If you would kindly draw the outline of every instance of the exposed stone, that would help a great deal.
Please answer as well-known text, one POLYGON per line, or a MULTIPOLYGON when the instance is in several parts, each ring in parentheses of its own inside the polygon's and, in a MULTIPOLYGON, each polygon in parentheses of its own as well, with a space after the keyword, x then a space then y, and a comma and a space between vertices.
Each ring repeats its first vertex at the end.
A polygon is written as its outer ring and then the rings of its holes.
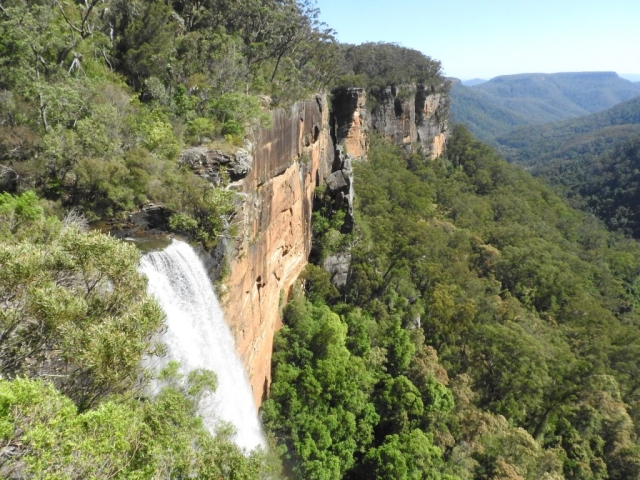
MULTIPOLYGON (((225 295, 222 300, 228 322, 234 335, 238 351, 248 371, 256 404, 260 404, 268 390, 271 379, 271 360, 274 332, 282 325, 279 315, 281 303, 287 300, 293 285, 307 262, 311 245, 311 215, 315 189, 325 184, 334 195, 334 208, 339 208, 347 200, 350 210, 342 230, 347 233, 354 226, 352 213, 354 190, 352 163, 367 156, 370 126, 408 148, 419 141, 422 150, 432 156, 441 153, 447 134, 446 98, 430 88, 410 86, 399 90, 391 87, 379 91, 373 117, 365 109, 367 95, 364 89, 342 89, 333 95, 333 115, 330 122, 326 96, 317 96, 311 100, 296 103, 291 109, 272 111, 271 129, 260 128, 253 134, 253 145, 232 154, 219 151, 196 148, 183 152, 180 163, 190 165, 199 175, 220 182, 220 170, 225 167, 232 181, 231 185, 243 198, 233 225, 237 233, 236 239, 227 239, 214 254, 217 259, 224 254, 229 260, 229 275, 224 281, 225 295)), ((331 272, 334 285, 344 286, 348 280, 350 257, 349 253, 340 253, 328 259, 324 266, 331 272)))
MULTIPOLYGON (((349 218, 347 218, 347 222, 348 221, 352 220, 353 210, 353 205, 355 193, 354 186, 354 178, 352 164, 353 160, 351 156, 347 155, 342 159, 342 164, 341 171, 347 182, 349 187, 346 196, 349 203, 349 218)), ((349 227, 347 231, 352 231, 349 227)))
POLYGON ((0 448, 0 478, 11 480, 21 480, 29 478, 27 474, 27 467, 22 460, 18 460, 25 454, 25 446, 9 444, 0 448))
POLYGON ((332 194, 336 194, 339 192, 347 193, 349 189, 349 182, 345 177, 342 170, 339 170, 327 176, 325 181, 332 194))
POLYGON ((136 227, 143 230, 168 230, 169 217, 171 216, 172 212, 163 205, 147 204, 140 210, 129 215, 128 220, 136 227))
POLYGON ((366 90, 359 88, 343 88, 334 92, 332 101, 333 115, 332 120, 336 144, 341 146, 343 151, 356 158, 366 156, 369 144, 369 124, 368 120, 369 116, 365 107, 367 95, 366 90))
POLYGON ((254 159, 248 151, 244 149, 238 149, 235 154, 235 162, 230 165, 228 170, 233 173, 232 180, 234 180, 233 176, 244 177, 248 174, 251 169, 254 159))
POLYGON ((376 98, 377 104, 374 108, 372 114, 372 126, 376 131, 384 136, 391 138, 396 144, 403 145, 409 145, 416 142, 417 138, 415 131, 416 118, 415 115, 415 86, 410 85, 400 87, 390 86, 382 89, 372 90, 371 94, 376 98))
POLYGON ((445 93, 439 92, 433 87, 418 86, 415 99, 416 109, 417 140, 420 144, 424 154, 428 155, 432 158, 436 158, 443 153, 448 133, 448 124, 449 98, 445 93))
MULTIPOLYGON (((281 302, 286 301, 293 285, 307 262, 311 246, 311 222, 312 204, 315 190, 330 172, 335 152, 329 129, 329 112, 325 97, 319 96, 311 100, 296 103, 291 109, 272 111, 272 129, 258 129, 254 135, 253 164, 241 184, 236 184, 243 200, 233 224, 238 233, 235 239, 227 242, 225 254, 229 260, 229 276, 224 280, 226 295, 221 300, 240 355, 249 374, 255 401, 259 405, 268 389, 271 377, 271 359, 274 333, 281 325, 279 314, 281 302)), ((214 252, 219 259, 220 252, 214 252)))
POLYGON ((373 128, 382 135, 390 138, 397 144, 409 149, 414 144, 419 144, 421 149, 424 154, 434 158, 442 154, 448 133, 448 98, 442 87, 436 88, 432 86, 414 85, 398 86, 374 90, 370 93, 377 99, 377 105, 373 108, 371 123, 373 128))
POLYGON ((180 165, 184 166, 188 166, 199 176, 209 181, 215 186, 221 186, 223 179, 223 171, 227 174, 232 181, 237 181, 245 177, 251 170, 253 163, 253 158, 247 150, 242 148, 237 149, 235 153, 231 153, 215 149, 209 149, 205 147, 194 147, 184 150, 181 154, 179 160, 180 165))
POLYGON ((348 279, 349 270, 351 262, 351 253, 339 253, 329 257, 325 260, 323 265, 325 270, 331 274, 331 282, 339 289, 343 288, 346 284, 348 279))

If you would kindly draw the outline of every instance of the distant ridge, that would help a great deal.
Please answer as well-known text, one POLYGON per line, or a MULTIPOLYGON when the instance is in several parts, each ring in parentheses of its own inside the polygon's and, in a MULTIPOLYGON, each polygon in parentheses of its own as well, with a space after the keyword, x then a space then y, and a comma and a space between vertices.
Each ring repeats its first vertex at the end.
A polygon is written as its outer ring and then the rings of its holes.
POLYGON ((640 135, 640 96, 616 105, 608 110, 573 119, 555 123, 517 128, 505 135, 496 139, 508 161, 527 166, 540 166, 552 161, 566 162, 578 159, 584 162, 586 158, 595 157, 615 148, 623 142, 640 135))
POLYGON ((534 73, 498 76, 484 83, 469 87, 459 84, 453 84, 451 92, 451 111, 454 121, 466 124, 471 131, 479 138, 495 145, 495 138, 506 134, 516 126, 549 123, 583 116, 608 109, 621 102, 640 96, 640 85, 621 78, 614 72, 566 72, 552 74, 534 73))
POLYGON ((620 76, 620 77, 635 83, 640 83, 640 74, 630 74, 622 73, 618 75, 620 76))
POLYGON ((461 81, 462 85, 470 87, 473 86, 479 85, 487 82, 489 80, 484 79, 476 78, 473 79, 461 81))

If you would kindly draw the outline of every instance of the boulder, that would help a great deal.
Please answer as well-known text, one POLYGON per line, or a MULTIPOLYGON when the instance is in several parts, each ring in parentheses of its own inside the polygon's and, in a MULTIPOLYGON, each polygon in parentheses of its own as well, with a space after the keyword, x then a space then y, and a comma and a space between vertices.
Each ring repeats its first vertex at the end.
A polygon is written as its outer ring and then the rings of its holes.
POLYGON ((222 185, 225 173, 231 181, 237 181, 243 179, 250 171, 253 165, 254 160, 251 154, 246 149, 240 148, 234 153, 203 147, 194 147, 185 150, 180 154, 179 163, 182 166, 187 166, 193 170, 197 175, 207 180, 217 187, 222 185))
POLYGON ((162 205, 147 204, 140 210, 129 215, 128 220, 137 228, 143 230, 157 230, 164 231, 168 230, 169 218, 172 213, 169 209, 162 205))
POLYGON ((347 284, 348 277, 351 259, 351 253, 338 253, 327 258, 324 262, 323 266, 325 270, 331 274, 331 280, 336 288, 341 289, 347 284))
POLYGON ((328 187, 332 194, 336 195, 340 192, 347 193, 349 189, 349 183, 342 170, 337 171, 332 173, 327 177, 325 181, 328 187))

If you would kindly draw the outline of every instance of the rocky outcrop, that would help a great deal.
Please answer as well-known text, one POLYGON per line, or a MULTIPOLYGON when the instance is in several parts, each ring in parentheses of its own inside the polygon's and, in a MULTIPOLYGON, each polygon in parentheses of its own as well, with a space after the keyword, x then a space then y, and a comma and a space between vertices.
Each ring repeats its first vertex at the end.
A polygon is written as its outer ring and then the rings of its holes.
POLYGON ((247 176, 253 165, 253 158, 249 152, 245 149, 241 148, 232 153, 220 150, 208 149, 205 147, 194 147, 186 150, 181 153, 179 160, 179 165, 190 167, 196 174, 209 181, 215 186, 220 186, 228 179, 233 182, 240 180, 247 176))
POLYGON ((415 98, 416 122, 416 127, 417 141, 421 146, 423 153, 430 156, 431 159, 436 158, 443 154, 448 134, 449 106, 449 98, 446 92, 439 88, 418 85, 415 98))
MULTIPOLYGON (((341 208, 346 201, 352 213, 354 195, 353 162, 366 157, 369 145, 369 131, 374 129, 408 148, 415 144, 432 157, 442 152, 447 133, 446 97, 432 89, 416 86, 400 90, 390 87, 374 93, 373 115, 367 111, 367 93, 364 89, 348 88, 334 92, 330 109, 325 96, 317 96, 310 100, 296 103, 291 109, 272 111, 272 127, 254 132, 251 144, 232 152, 196 147, 182 153, 180 163, 191 167, 195 172, 215 185, 227 184, 239 193, 240 201, 234 227, 237 235, 222 242, 212 255, 216 260, 226 258, 229 273, 222 285, 222 302, 240 354, 249 374, 256 404, 260 404, 268 390, 271 378, 271 358, 274 333, 281 326, 280 313, 294 283, 306 264, 311 249, 311 217, 315 188, 328 188, 334 199, 333 209, 341 208)), ((325 267, 331 274, 333 283, 342 287, 348 280, 350 252, 341 252, 326 260, 325 267)), ((352 216, 348 214, 343 231, 352 229, 352 216)))
POLYGON ((350 156, 354 158, 361 158, 367 155, 369 143, 369 114, 365 108, 367 95, 365 89, 359 88, 342 88, 334 91, 332 99, 332 125, 334 140, 341 148, 342 153, 350 156))
POLYGON ((236 340, 237 347, 249 374, 256 404, 260 404, 266 393, 271 377, 271 356, 274 332, 280 327, 280 312, 290 293, 292 286, 307 262, 311 245, 311 217, 314 191, 331 171, 334 155, 334 146, 330 135, 329 120, 329 108, 325 97, 319 96, 311 100, 296 103, 290 110, 278 110, 272 113, 272 129, 260 129, 255 135, 252 154, 253 160, 251 168, 236 186, 243 200, 236 218, 237 237, 228 242, 226 256, 229 263, 229 275, 224 280, 224 294, 222 299, 227 319, 236 340))
POLYGON ((341 252, 326 258, 323 264, 324 269, 331 275, 331 281, 339 290, 346 286, 348 278, 351 260, 351 254, 348 252, 341 252))
POLYGON ((443 153, 448 131, 448 97, 443 86, 407 85, 398 87, 392 86, 380 89, 374 89, 370 93, 376 102, 371 114, 371 127, 382 135, 391 138, 396 144, 411 148, 417 143, 425 155, 435 158, 443 153))
POLYGON ((140 210, 133 212, 128 216, 128 220, 138 229, 148 231, 153 230, 164 231, 168 230, 169 220, 172 213, 171 211, 162 205, 146 204, 140 210))

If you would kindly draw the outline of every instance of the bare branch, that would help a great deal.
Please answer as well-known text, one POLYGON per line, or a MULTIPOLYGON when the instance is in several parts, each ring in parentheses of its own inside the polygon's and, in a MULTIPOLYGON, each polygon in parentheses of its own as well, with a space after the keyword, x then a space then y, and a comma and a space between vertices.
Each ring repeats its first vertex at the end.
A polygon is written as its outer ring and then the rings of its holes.
POLYGON ((73 24, 67 16, 62 6, 58 0, 54 0, 59 9, 65 21, 69 26, 70 27, 78 33, 84 38, 83 31, 79 28, 73 24))

